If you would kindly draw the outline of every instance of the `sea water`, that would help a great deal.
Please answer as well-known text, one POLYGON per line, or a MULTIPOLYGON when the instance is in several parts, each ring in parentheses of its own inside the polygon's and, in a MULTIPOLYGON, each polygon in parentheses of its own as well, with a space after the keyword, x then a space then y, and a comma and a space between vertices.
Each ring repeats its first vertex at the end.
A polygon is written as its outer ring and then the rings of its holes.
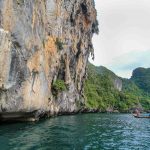
POLYGON ((106 150, 118 150, 150 150, 150 119, 138 119, 134 118, 131 114, 102 114, 98 113, 96 114, 84 114, 69 116, 63 116, 42 120, 36 123, 26 123, 4 124, 0 125, 0 150, 106 150))

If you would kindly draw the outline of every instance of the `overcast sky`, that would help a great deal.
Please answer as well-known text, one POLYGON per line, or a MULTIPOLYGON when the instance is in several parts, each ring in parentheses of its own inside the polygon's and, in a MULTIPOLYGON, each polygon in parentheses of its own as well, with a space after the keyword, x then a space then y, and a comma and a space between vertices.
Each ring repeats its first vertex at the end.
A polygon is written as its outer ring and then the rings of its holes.
POLYGON ((97 10, 98 14, 99 27, 100 31, 99 35, 94 35, 93 42, 95 50, 95 61, 91 62, 98 66, 102 65, 107 67, 112 70, 118 75, 129 78, 133 69, 137 67, 150 67, 150 0, 95 0, 97 10))

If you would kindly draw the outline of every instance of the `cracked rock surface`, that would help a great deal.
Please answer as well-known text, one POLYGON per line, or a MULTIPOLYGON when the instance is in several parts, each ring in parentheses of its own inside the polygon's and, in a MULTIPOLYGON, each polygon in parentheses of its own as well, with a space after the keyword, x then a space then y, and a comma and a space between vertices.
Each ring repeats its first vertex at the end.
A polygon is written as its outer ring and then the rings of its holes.
POLYGON ((93 0, 0 0, 0 112, 26 111, 41 110, 47 112, 50 114, 67 113, 76 112, 84 106, 83 84, 86 77, 86 67, 89 55, 93 54, 92 37, 94 33, 98 32, 96 16, 96 12, 93 0), (53 92, 53 84, 58 80, 63 82, 66 89, 53 92))

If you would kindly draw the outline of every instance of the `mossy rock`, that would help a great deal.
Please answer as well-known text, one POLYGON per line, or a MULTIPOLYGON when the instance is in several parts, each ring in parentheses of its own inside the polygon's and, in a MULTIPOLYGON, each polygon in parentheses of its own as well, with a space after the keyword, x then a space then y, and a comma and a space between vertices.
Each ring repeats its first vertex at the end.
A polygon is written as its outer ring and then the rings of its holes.
POLYGON ((59 93, 63 91, 66 91, 67 89, 66 85, 64 81, 64 80, 57 79, 53 84, 52 87, 52 91, 53 95, 57 96, 58 94, 59 93))
POLYGON ((57 46, 57 50, 61 51, 62 49, 63 51, 63 42, 60 42, 62 41, 58 38, 56 38, 55 45, 57 46))

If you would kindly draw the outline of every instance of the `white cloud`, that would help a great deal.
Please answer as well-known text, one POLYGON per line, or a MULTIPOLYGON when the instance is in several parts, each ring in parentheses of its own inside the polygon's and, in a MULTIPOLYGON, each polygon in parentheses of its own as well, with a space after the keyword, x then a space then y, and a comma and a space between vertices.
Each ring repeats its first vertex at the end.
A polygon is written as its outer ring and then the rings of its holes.
MULTIPOLYGON (((145 50, 150 49, 150 0, 95 0, 98 14, 98 17, 100 33, 97 37, 97 35, 94 36, 93 41, 94 46, 95 50, 95 59, 94 64, 97 65, 103 65, 105 66, 111 63, 115 59, 119 57, 122 57, 128 53, 128 54, 134 52, 140 52, 145 53, 145 50)), ((126 61, 129 61, 128 59, 124 60, 121 61, 122 65, 126 64, 126 61)), ((130 59, 136 59, 137 55, 133 55, 130 59)), ((110 68, 116 68, 117 64, 116 63, 110 68)), ((123 73, 126 74, 128 78, 129 77, 129 73, 123 73)), ((131 61, 130 60, 130 65, 132 65, 133 61, 131 61)), ((126 72, 126 70, 123 71, 126 72)))
POLYGON ((135 51, 124 54, 123 55, 118 57, 114 59, 108 64, 106 64, 106 68, 107 67, 113 71, 118 75, 123 77, 127 77, 129 78, 132 74, 132 72, 135 68, 140 67, 144 67, 148 68, 150 65, 150 60, 149 58, 150 54, 150 50, 146 50, 148 51, 135 51))

